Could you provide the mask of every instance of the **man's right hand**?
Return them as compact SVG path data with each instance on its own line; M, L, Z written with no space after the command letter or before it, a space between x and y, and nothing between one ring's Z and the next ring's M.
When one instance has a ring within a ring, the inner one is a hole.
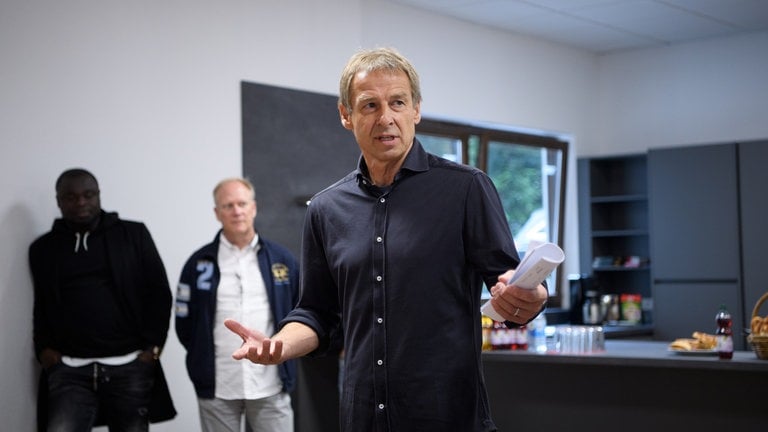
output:
M49 348L44 348L40 354L40 362L43 369L48 369L53 366L57 364L61 361L61 354L59 351Z
M242 346L233 353L232 357L237 360L247 359L254 363L268 365L278 364L285 360L282 357L282 350L283 344L281 340L272 340L262 333L258 331L248 328L236 321L231 319L225 319L224 324L228 329L237 334L242 338L243 342Z

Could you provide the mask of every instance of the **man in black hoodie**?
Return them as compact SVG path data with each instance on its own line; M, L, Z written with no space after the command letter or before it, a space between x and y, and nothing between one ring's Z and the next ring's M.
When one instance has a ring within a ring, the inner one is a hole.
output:
M167 420L176 415L158 359L169 329L172 296L164 266L149 232L143 223L121 220L116 213L101 210L98 181L90 172L82 169L71 169L62 173L56 183L56 198L62 217L54 221L51 231L36 239L29 248L29 260L34 288L34 339L35 353L43 368L38 403L39 429L51 431L73 431L90 430L94 425L107 424L110 431L147 431L149 422Z

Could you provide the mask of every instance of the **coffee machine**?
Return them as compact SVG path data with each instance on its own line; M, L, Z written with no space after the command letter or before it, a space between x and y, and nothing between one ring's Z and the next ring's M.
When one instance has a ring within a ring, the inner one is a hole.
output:
M587 292L597 292L597 288L593 277L589 274L573 274L569 276L569 290L570 308L569 319L571 324L585 324L583 308L586 300Z

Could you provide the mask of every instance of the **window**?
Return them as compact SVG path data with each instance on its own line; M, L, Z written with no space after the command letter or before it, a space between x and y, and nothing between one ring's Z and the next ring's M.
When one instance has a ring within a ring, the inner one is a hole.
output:
M423 119L417 128L417 136L427 151L442 157L479 168L486 172L497 187L511 232L522 257L531 241L550 241L562 247L563 207L565 195L565 180L568 143L560 137L509 130L492 126ZM560 307L562 291L558 268L548 279L550 294L549 307Z

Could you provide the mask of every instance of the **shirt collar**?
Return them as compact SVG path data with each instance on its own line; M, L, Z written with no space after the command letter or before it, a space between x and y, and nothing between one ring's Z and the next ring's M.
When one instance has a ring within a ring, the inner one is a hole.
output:
M232 251L240 250L228 240L222 231L219 236L220 245ZM249 244L245 249L257 249L259 241L259 236L257 232L252 240Z
M429 170L428 154L424 149L418 139L414 138L414 142L405 159L399 171L395 177L395 183L403 176L405 172L411 173L424 172ZM356 177L359 184L370 177L368 172L368 168L362 155L359 157Z

